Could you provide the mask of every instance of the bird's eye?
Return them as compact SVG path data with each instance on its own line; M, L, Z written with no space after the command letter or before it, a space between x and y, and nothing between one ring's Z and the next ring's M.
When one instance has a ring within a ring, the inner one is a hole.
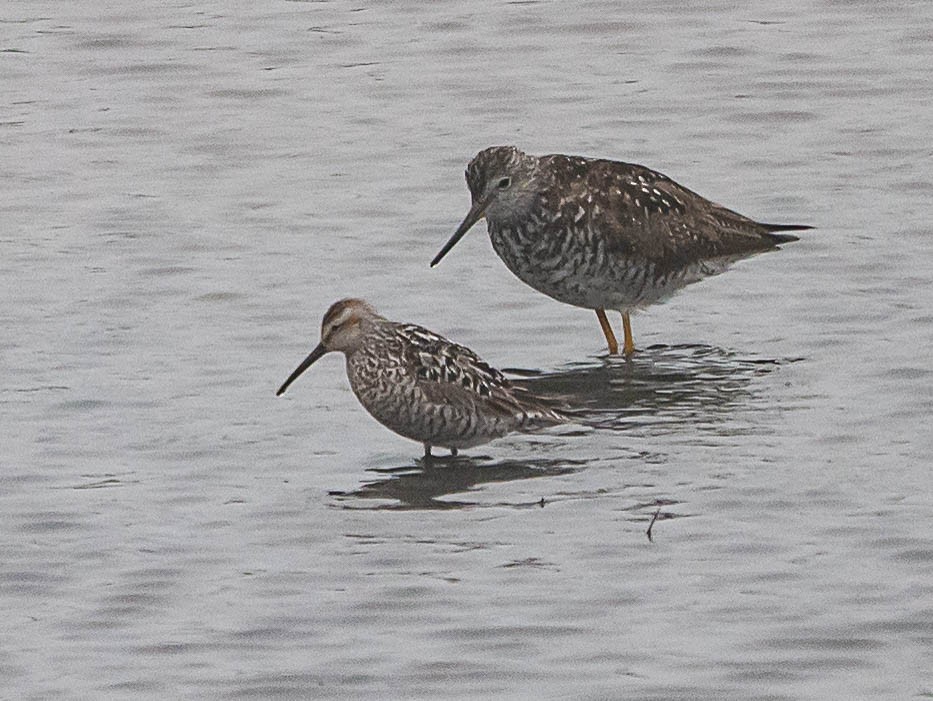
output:
M503 177L498 181L497 186L499 189L503 190L507 188L511 185L511 179L508 177Z

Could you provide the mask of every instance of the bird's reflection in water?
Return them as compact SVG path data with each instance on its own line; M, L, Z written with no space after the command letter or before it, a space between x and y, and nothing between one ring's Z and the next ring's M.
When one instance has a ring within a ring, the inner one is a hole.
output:
M584 468L589 461L583 460L493 461L488 458L459 457L418 459L409 465L395 468L368 470L383 476L351 491L330 491L341 508L352 510L453 510L483 506L518 508L543 508L553 503L589 499L622 499L628 490L655 491L654 484L628 484L611 489L560 491L541 498L524 501L494 502L444 498L452 494L467 494L485 484L564 475ZM636 501L618 509L626 520L646 525L649 541L655 522L679 518L685 515L671 509L681 504L678 500L662 495L648 497L643 494Z
M482 485L566 474L582 468L586 462L582 460L540 459L494 461L487 457L458 456L419 459L406 466L384 469L371 469L370 472L379 474L380 478L351 491L335 491L330 493L346 508L415 509L458 509L476 505L477 502L461 499L443 499L448 495L466 493ZM388 502L374 507L356 503L361 499ZM523 504L511 503L511 507L538 506L540 502L529 502Z
M650 346L630 359L607 357L571 364L552 372L506 369L516 382L543 396L559 397L580 422L600 429L623 430L634 425L662 424L674 430L678 423L690 426L724 419L737 407L751 404L755 398L752 381L782 365L798 360L747 357L718 348L700 345L666 346Z
M797 359L770 359L749 357L709 346L651 346L630 359L611 357L595 358L547 372L515 369L505 370L515 381L538 394L558 398L577 422L589 427L578 431L568 426L554 439L565 442L574 441L591 431L624 431L655 424L667 430L697 430L697 426L725 422L737 408L752 405L757 397L751 381ZM380 477L351 491L331 492L342 508L411 509L459 509L480 504L465 498L447 499L451 494L465 495L483 485L562 475L583 469L594 459L561 459L540 457L540 446L530 444L527 459L499 460L473 455L417 460L401 467L370 469ZM643 515L648 507L677 503L660 497L636 507ZM545 506L547 502L508 503L513 508ZM660 513L659 521L674 515Z

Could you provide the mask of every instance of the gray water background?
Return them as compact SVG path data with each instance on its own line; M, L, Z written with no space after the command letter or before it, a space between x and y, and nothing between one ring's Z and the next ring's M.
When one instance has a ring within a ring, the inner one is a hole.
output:
M257 3L8 2L0 11L0 420L0 698L397 698L752 699L931 698L933 670L933 410L933 4L926 2L358 3L273 1ZM641 162L732 208L762 220L813 223L800 242L743 263L634 318L639 354L630 362L609 360L593 313L561 305L520 284L495 256L480 225L433 271L427 265L469 206L462 170L476 150L511 142L532 153L569 152ZM420 448L372 422L349 391L339 356L324 358L281 399L273 391L317 341L320 317L331 301L363 295L390 318L423 323L547 389L573 392L601 427L506 438L434 468L418 462ZM660 506L650 543L644 531Z

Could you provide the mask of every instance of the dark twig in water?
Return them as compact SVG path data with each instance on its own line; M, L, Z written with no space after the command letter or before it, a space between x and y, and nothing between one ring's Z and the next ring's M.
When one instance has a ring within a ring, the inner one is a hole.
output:
M659 505L650 522L648 528L646 532L649 542L653 542L652 531L653 526L659 515L660 514L661 506Z

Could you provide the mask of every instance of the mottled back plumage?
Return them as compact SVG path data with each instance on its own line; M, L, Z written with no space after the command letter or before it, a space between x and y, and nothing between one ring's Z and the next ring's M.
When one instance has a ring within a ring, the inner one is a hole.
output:
M798 240L794 235L772 235L773 231L807 229L804 225L773 225L760 223L704 198L660 173L643 166L619 161L553 154L536 158L509 146L488 148L476 155L466 170L466 179L474 201L479 198L493 179L502 178L504 173L526 173L535 191L536 200L526 215L540 221L538 229L541 234L559 229L569 231L590 227L602 238L609 254L650 262L663 273L701 261L720 258L735 259L773 248L780 243ZM490 227L495 228L499 223L487 215Z
M440 446L455 449L476 446L513 431L528 431L563 422L565 417L543 400L512 384L502 373L488 365L471 350L417 325L388 321L362 300L350 299L335 303L323 318L321 344L282 386L280 395L296 377L328 350L339 350L345 353L348 378L355 394L366 409L381 423L397 433L429 446Z

